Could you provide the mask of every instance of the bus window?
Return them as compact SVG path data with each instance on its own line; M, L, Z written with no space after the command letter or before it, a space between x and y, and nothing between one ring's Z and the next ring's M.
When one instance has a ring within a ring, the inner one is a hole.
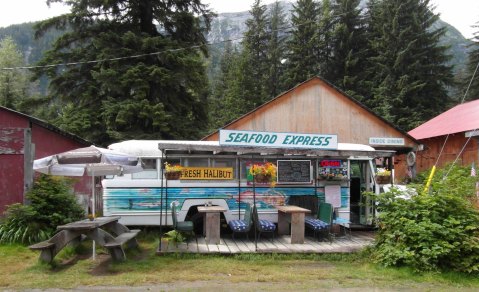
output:
M157 159L145 158L140 158L141 165L143 169L143 171L142 172L134 173L132 175L132 179L157 179L158 177L157 163Z
M209 167L209 159L207 158L184 158L183 160L182 158L182 163L181 165L185 167Z
M211 166L220 168L223 167L233 167L233 169L236 165L236 160L234 159L213 159L213 165Z

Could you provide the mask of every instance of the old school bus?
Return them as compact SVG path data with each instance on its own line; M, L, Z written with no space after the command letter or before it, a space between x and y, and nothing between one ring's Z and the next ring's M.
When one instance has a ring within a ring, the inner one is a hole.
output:
M221 215L224 221L241 218L246 204L255 204L262 218L277 222L277 213L276 206L291 204L310 209L313 215L317 212L319 202L324 201L332 203L337 216L353 224L364 225L369 224L374 210L364 202L362 195L363 191L377 191L374 175L374 159L378 157L389 157L393 155L393 151L378 151L367 145L337 143L333 149L298 148L237 145L224 145L217 141L189 141L131 140L109 145L111 149L138 156L143 166L143 172L103 179L103 212L105 216L120 215L122 224L131 225L172 225L170 204L175 200L179 207L178 220L193 220L198 227L202 218L198 213L197 207L207 204L220 206L227 210ZM276 168L276 177L266 181L259 181L252 176L250 170L254 166L270 165ZM167 177L165 165L181 165L181 173L175 178Z

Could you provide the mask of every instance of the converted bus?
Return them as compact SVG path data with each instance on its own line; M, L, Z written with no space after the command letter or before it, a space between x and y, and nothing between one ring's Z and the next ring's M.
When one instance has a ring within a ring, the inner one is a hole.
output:
M261 218L277 222L277 211L275 206L288 204L300 206L311 210L312 214L316 214L319 203L325 201L331 203L335 209L335 215L354 225L369 225L374 212L371 205L366 203L361 194L365 191L379 192L374 176L374 159L378 157L392 157L394 151L378 151L366 145L339 143L332 149L269 147L262 147L239 145L226 146L217 141L195 141L131 140L109 145L111 149L138 156L143 166L142 172L106 178L102 181L103 189L103 214L106 216L121 215L120 223L128 225L171 225L171 202L176 201L179 207L178 220L191 220L200 228L202 218L196 207L208 204L220 206L226 209L221 218L223 223L243 217L245 205L255 203ZM277 177L275 183L255 182L248 170L254 164L262 164L271 161L277 168ZM183 169L180 178L171 180L165 178L165 161L172 165L181 165Z

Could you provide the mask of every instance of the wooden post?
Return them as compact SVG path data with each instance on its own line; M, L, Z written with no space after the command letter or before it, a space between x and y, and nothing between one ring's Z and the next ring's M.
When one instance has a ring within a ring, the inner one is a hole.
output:
M24 168L24 177L23 181L24 181L23 201L25 205L31 204L26 197L26 193L32 188L33 182L33 161L35 148L32 144L31 137L31 128L24 128L24 146L23 151L24 165L23 170Z

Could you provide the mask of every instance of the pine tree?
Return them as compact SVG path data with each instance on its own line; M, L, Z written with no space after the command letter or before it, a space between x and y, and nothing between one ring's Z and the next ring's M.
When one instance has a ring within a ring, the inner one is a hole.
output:
M98 143L107 144L117 140L154 138L159 139L190 139L199 138L200 130L206 128L207 122L206 96L207 92L207 80L204 65L205 47L198 49L191 46L206 44L205 33L209 28L212 14L199 0L174 0L170 1L152 0L124 1L117 0L109 1L90 0L74 1L58 0L71 6L71 13L41 22L37 27L37 37L52 28L70 28L68 32L56 40L53 49L46 53L38 65L74 63L67 65L37 70L37 79L44 73L51 79L50 96L59 106L60 112L55 121L58 126Z
M282 9L280 2L276 1L273 5L270 12L269 30L270 37L267 52L269 70L268 71L268 78L266 86L266 93L268 98L273 98L283 91L287 89L284 84L285 81L283 76L285 70L284 61L286 57L286 39L287 37L283 30L286 26L285 14Z
M250 84L244 84L251 89L252 95L245 97L250 100L247 103L257 107L268 99L268 95L266 87L268 72L268 45L270 37L268 30L268 21L266 13L267 6L261 4L261 0L255 0L255 1L250 12L251 17L246 22L247 29L242 42L243 48L243 68L243 74L249 75ZM251 110L252 108L247 109Z
M287 66L286 75L286 84L287 88L291 88L319 73L318 57L318 47L319 39L317 26L319 10L318 4L313 0L299 0L293 5L292 20L292 30L288 46L288 53L286 65Z
M327 70L322 76L349 94L354 96L358 96L361 89L361 85L360 78L364 69L364 54L366 45L365 32L363 21L359 7L360 0L334 0L331 7L333 21L328 21L325 23L332 23L330 31L326 30L320 35L326 35L331 34L331 44L330 55ZM328 1L324 0L323 5ZM326 10L324 6L322 10Z
M439 45L439 39L445 32L444 28L434 30L431 26L439 17L429 10L429 0L389 0L385 1L373 1L369 2L368 33L370 55L368 59L369 65L366 73L368 77L370 97L363 101L378 114L405 130L409 130L430 119L445 110L449 102L447 91L447 86L452 84L452 67L445 65L449 58L446 53L447 47Z
M470 46L470 49L468 57L467 76L466 81L464 85L464 93L467 89L467 95L465 96L465 100L474 100L479 99L479 30L474 33L473 42ZM472 26L479 29L479 21L476 25Z
M236 107L232 109L228 108L228 102L226 97L228 90L232 85L234 78L233 74L234 70L234 66L239 58L239 54L233 46L231 42L227 42L223 53L221 57L219 67L220 71L215 77L212 86L213 86L209 101L209 130L213 131L223 126L236 117L231 115L233 115L233 111L236 111Z
M333 83L336 82L333 80L334 64L333 60L334 54L334 32L337 21L337 16L335 16L332 8L332 4L330 0L324 0L319 4L319 17L317 27L318 42L316 48L315 47L317 58L316 62L319 69L319 75L324 78Z
M17 46L11 37L7 37L0 41L0 68L5 68L0 71L0 105L13 109L19 110L18 109L20 103L27 98L28 92L28 71L20 69L14 69L14 68L23 66L24 64L22 55L17 48Z

